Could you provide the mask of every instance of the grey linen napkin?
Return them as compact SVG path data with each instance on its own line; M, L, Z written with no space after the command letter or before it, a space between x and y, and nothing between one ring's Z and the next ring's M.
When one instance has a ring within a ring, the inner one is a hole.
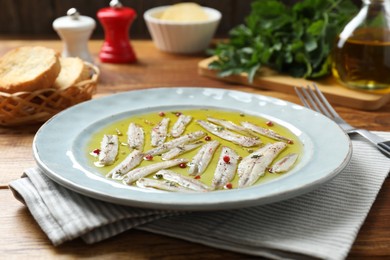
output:
M278 259L312 257L327 259L345 259L390 169L390 161L365 140L353 138L353 155L350 164L335 178L320 188L307 194L281 202L260 206L235 210L203 212L176 212L128 207L95 200L68 190L51 181L38 169L27 169L23 178L11 182L10 186L16 197L24 202L42 229L55 246L80 236L86 243L94 243L133 228L140 229L232 251ZM386 139L390 139L390 132L376 132Z

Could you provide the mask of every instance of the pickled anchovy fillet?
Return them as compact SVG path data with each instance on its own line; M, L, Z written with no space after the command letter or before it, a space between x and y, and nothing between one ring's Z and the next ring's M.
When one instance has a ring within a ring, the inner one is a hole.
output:
M255 146L261 144L261 140L258 138L250 137L242 135L240 135L230 131L224 129L224 127L218 126L212 123L202 120L197 120L197 123L205 129L215 135L223 139L237 144L246 147L250 147Z
M222 126L229 130L231 130L240 133L244 133L248 134L249 131L244 127L236 124L230 121L219 119L214 118L210 117L207 117L207 120L211 122Z
M176 147L173 148L167 152L162 154L162 160L169 160L174 158L182 154L190 151L198 147L204 143L202 141L198 141L198 142L187 144L180 145Z
M175 123L170 132L170 134L174 137L178 137L183 133L184 133L186 127L190 122L192 120L192 116L184 115L183 114L179 116L178 119Z
M104 135L101 143L101 147L99 155L99 163L103 165L110 165L114 163L117 155L118 153L118 136L116 135Z
M153 128L151 132L151 145L154 147L162 145L165 141L167 137L168 129L168 127L170 120L169 118L164 118L154 127Z
M186 188L177 184L177 183L166 180L159 180L144 178L140 178L136 183L137 186L143 188L150 188L167 191L180 192L193 192L195 191Z
M179 137L170 141L166 142L162 145L146 152L144 153L147 154L152 155L156 155L164 153L173 148L183 144L195 141L206 135L206 133L202 131L197 131Z
M274 173L281 173L290 170L295 163L298 157L298 154L294 153L290 153L279 160L273 164L271 168L270 167L269 172Z
M264 146L253 152L247 156L243 158L240 164L241 166L244 162L248 161L252 161L250 160L255 159L261 157L264 151L266 151L272 144L273 143L268 143L264 145Z
M154 175L158 178L162 178L168 181L175 183L185 188L190 190L203 192L210 191L210 187L198 180L188 177L182 175L170 170L160 170Z
M212 182L212 188L215 189L222 188L229 182L233 179L238 165L239 155L232 149L228 147L223 147L220 156L218 160L217 165Z
M123 179L123 183L130 184L139 179L145 177L150 174L158 171L164 169L179 165L181 163L186 163L189 161L186 159L175 159L173 160L160 162L137 168L133 170L132 170L125 175Z
M190 164L189 170L189 174L192 175L199 175L203 174L203 173L209 164L216 150L219 145L218 141L214 140L207 143L202 146L198 152L193 158Z
M245 128L249 130L264 136L266 136L275 140L284 141L290 143L292 140L279 134L272 130L271 129L263 128L254 124L247 122L241 122L241 123L244 127Z
M123 178L125 174L140 164L143 158L143 154L141 151L137 150L133 150L125 159L107 174L107 177L119 180Z
M129 125L127 134L128 138L128 144L131 149L136 149L142 151L144 146L144 131L142 127L134 123L130 123Z
M271 146L270 142L263 147L260 148L254 152L243 158L239 164L238 165L237 173L239 177L239 184L243 182L245 178L249 178L257 159L263 156L263 153Z
M264 175L266 169L272 162L275 158L282 150L286 148L287 144L283 142L277 142L272 144L268 144L262 148L247 156L239 163L237 172L239 176L238 187L240 188L247 187L254 184L260 177Z

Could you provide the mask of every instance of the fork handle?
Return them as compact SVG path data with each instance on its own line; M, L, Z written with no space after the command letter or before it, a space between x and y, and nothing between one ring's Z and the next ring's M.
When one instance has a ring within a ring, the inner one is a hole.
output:
M384 141L386 142L381 142L377 144L378 149L385 155L389 158L390 158L390 141Z
M372 143L385 155L389 158L390 158L390 141L386 141L382 138L375 134L367 130L361 129L360 129L356 132L358 133L362 136L364 137Z
M355 130L351 132L354 132L360 134L360 135L368 140L375 145L377 145L379 143L385 142L386 140L375 134L367 130L363 129L353 129Z

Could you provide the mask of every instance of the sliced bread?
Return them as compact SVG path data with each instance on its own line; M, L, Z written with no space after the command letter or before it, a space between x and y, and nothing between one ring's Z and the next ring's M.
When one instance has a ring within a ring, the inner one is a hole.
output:
M10 51L0 58L0 91L11 93L23 91L34 91L39 89L50 88L53 84L61 70L58 53L52 49L39 46L27 46L14 49Z
M88 69L84 62L80 58L74 57L60 57L61 70L53 85L54 88L61 89L65 89L77 83L87 79L90 77Z

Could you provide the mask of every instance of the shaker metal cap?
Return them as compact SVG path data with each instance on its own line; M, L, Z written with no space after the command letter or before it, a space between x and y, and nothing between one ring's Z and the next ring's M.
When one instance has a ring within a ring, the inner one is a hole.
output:
M54 20L53 24L53 28L56 30L90 30L95 28L96 24L95 20L93 18L86 16L80 15L80 14L76 8L71 8L67 11L66 16L64 16L60 17Z
M70 8L67 12L67 16L71 17L72 19L77 20L79 19L80 14L76 8Z

